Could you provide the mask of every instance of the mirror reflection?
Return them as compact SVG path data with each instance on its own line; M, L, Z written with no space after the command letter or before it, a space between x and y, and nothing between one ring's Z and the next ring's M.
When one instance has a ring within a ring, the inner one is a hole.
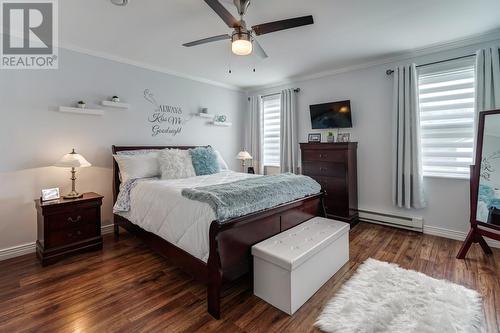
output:
M492 114L485 117L483 142L480 168L480 175L478 199L477 210L477 220L481 222L493 224L500 226L500 114Z

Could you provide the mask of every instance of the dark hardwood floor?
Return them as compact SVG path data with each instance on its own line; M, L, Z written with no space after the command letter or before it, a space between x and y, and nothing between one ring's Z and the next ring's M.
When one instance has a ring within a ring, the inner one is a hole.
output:
M363 261L369 257L396 263L405 268L417 270L436 278L449 280L477 290L483 295L488 332L500 332L500 250L494 249L494 256L484 256L477 244L473 246L465 261L455 259L461 242L385 227L361 223L350 232L350 261L313 296L294 316L290 317L255 297L249 289L249 281L240 281L225 291L222 306L222 321L213 320L206 312L205 295L206 289L173 266L166 260L149 251L140 241L124 232L117 243L110 234L105 238L103 251L83 254L44 268L39 265L33 254L0 262L0 332L180 332L301 332L318 331L312 326L322 308Z

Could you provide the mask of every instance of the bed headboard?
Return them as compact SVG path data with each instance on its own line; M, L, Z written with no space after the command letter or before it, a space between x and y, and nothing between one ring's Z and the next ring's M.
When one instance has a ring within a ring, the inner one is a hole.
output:
M181 149L183 150L195 148L200 146L118 146L112 145L112 153L115 154L121 151L140 150L158 149L159 150L169 148ZM119 168L117 162L113 157L113 204L116 202L119 191L120 185L121 184L119 174Z

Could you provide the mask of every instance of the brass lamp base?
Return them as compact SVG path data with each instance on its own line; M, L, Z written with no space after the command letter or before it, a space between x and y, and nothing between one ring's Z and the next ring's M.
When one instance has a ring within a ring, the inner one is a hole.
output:
M65 199L75 199L80 198L84 195L83 194L79 194L76 190L76 171L74 167L73 167L71 171L72 177L71 176L72 186L72 191L63 197Z
M84 195L77 192L73 191L69 193L66 195L62 197L65 199L75 199L83 197L83 196Z

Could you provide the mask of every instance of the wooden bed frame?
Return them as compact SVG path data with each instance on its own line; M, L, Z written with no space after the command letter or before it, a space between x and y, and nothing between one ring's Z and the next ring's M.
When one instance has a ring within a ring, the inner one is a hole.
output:
M158 236L143 229L118 215L114 214L114 228L115 236L118 237L120 226L142 239L152 250L167 258L197 280L207 285L207 298L208 312L216 319L220 319L220 297L223 284L236 279L252 271L252 265L251 246L261 241L308 220L315 216L325 216L321 193L261 211L232 219L222 224L212 220L209 231L209 257L206 263ZM175 148L182 149L196 148L189 146L116 146L112 145L113 155L120 151L135 150ZM113 165L113 202L116 202L120 184L118 164L114 160Z

